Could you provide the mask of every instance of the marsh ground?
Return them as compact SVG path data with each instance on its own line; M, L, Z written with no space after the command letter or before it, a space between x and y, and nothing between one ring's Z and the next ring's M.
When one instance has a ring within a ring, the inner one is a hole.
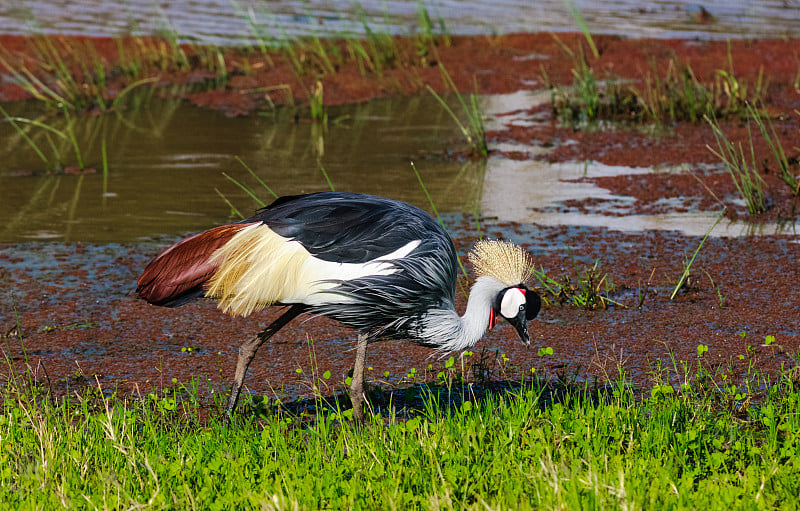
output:
M686 165L690 171L582 179L632 200L622 216L720 211L724 205L727 217L752 222L752 235L710 236L693 262L687 286L668 299L702 237L673 231L639 231L604 227L550 226L482 218L482 233L510 237L530 247L538 264L553 278L579 280L578 274L595 263L614 289L609 296L620 304L589 311L566 304L546 306L532 328L532 350L524 350L508 327L492 331L472 351L489 353L488 363L499 378L516 378L534 368L539 373L615 379L620 368L641 385L652 383L652 368L675 360L740 375L756 368L768 374L795 363L800 344L799 245L795 225L798 201L777 178L765 143L756 137L756 159L767 182L768 210L760 216L748 217L729 178L707 147L714 139L710 128L703 122L664 121L655 128L619 123L591 127L561 122L550 105L512 114L540 119L535 124L512 123L488 134L491 158L556 161L591 161L632 167ZM99 381L102 387L128 393L146 392L169 381L208 380L215 389L223 388L231 374L240 342L264 326L277 311L261 312L246 320L227 318L203 300L177 309L154 308L133 296L135 279L148 260L183 233L171 232L153 242L114 244L40 242L0 245L1 327L6 342L4 349L20 370L28 366L58 394ZM380 73L362 71L357 61L345 61L332 72L299 73L285 54L269 64L259 52L223 49L226 78L209 88L208 82L220 78L201 66L144 70L141 77L157 78L159 85L182 85L164 94L177 94L190 103L236 116L271 111L290 102L302 105L317 82L322 84L325 105L349 104L392 95L426 94L426 84L443 93L448 89L438 64L442 63L460 91L498 94L572 83L576 60L565 51L585 44L581 34L518 34L503 36L452 37L421 54L415 40L397 40L397 62ZM677 62L687 62L697 80L711 87L731 64L738 83L763 88L762 98L795 170L800 149L800 45L796 39L720 41L632 39L597 35L598 57L589 59L598 79L634 83ZM308 390L311 360L341 383L351 365L353 334L326 320L317 318L293 323L262 349L250 369L247 384L255 394L287 393L294 397ZM368 354L369 378L381 384L396 384L414 367L419 375L430 364L439 369L443 362L429 351L402 341L374 345ZM448 218L462 252L479 233L470 211ZM619 216L606 200L587 199L561 202L563 211ZM0 42L9 54L35 67L31 38L3 37ZM115 40L91 40L98 56L113 71L120 47ZM109 102L134 81L128 74L110 72L105 94ZM720 124L735 141L747 140L746 123L739 116L726 116ZM25 99L26 93L7 80L0 85L0 98L9 101ZM53 37L58 48L84 47L86 39ZM546 147L545 153L508 150L508 145ZM441 158L467 158L467 150L442 153ZM553 355L539 356L537 349L552 346ZM765 337L773 335L777 341L766 347ZM700 360L698 344L709 348ZM309 66L323 65L310 54ZM136 48L134 39L122 41Z

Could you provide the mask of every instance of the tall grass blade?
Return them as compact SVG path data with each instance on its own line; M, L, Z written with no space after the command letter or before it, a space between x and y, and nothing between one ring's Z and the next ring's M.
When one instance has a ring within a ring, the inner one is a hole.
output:
M434 202L423 181L421 176L416 167L413 161L410 164L424 193L428 200L431 208L436 218L444 230L448 231L436 207ZM468 275L460 258L457 256L457 260L462 273L466 277ZM460 278L459 278L459 286L465 297L469 295Z
M746 108L751 119L752 118L759 128L763 137L767 143L780 170L780 176L782 180L789 188L794 195L800 195L800 183L795 175L791 172L789 162L774 126L769 117L764 118L756 107L752 103L748 103Z
M17 121L22 122L26 122L31 121L28 119L10 116L5 109L0 106L0 113L2 113L6 121L10 123L17 132L34 151L44 164L49 166L51 163L38 146L17 123Z
M723 218L725 212L725 208L720 212L716 219L704 236L690 259L685 266L683 273L670 296L670 300L673 300L687 278L689 274L693 262L709 236L713 230Z
M111 107L113 109L117 109L119 104L127 94L137 87L150 83L154 83L159 81L159 77L150 77L138 80L128 85L123 89L119 92L113 101Z
M429 85L426 86L428 90L437 100L454 121L472 149L473 154L484 156L488 155L488 147L486 139L482 108L480 106L477 94L470 94L470 102L469 106L458 90L449 74L441 63L438 64L445 84L452 90L469 122L469 124L464 124L441 96Z
M85 168L81 153L74 130L74 122L66 108L63 109L67 122L66 133L73 147L78 162L79 167L82 171Z
M229 207L232 213L242 219L245 219L245 216L229 201L225 195L216 188L214 188L215 191L220 197Z
M239 156L235 156L236 160L249 172L252 177L256 179L259 184L269 193L276 199L279 198L278 194L276 193L260 178L258 176Z
M329 187L330 191L335 192L335 189L331 180L322 163L320 158L317 158L317 164L325 179Z
M29 124L47 131L48 132L56 135L66 140L69 138L67 134L62 131L55 128L47 124L37 120L20 117L6 117L6 119L12 122L16 122L20 123Z
M102 140L101 147L102 169L103 176L102 193L102 202L104 207L105 207L108 194L108 170L107 147L105 135Z
M266 203L265 203L248 187L226 173L222 171L222 175L227 179L231 181L246 193L252 198L262 207L266 207Z
M594 58L599 58L599 52L594 42L585 20L577 6L575 4L573 0L565 0L565 5L573 18L579 26L593 54Z
M748 121L747 127L750 152L750 164L741 143L734 145L723 132L715 119L706 115L704 117L712 129L717 143L717 150L708 145L706 147L723 162L740 195L745 202L749 213L754 214L762 213L765 209L763 194L764 180L757 171L752 136L750 132L750 125Z

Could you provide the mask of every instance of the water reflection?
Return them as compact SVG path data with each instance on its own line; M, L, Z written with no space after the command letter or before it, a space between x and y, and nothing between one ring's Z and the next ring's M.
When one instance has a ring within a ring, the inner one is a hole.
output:
M428 202L409 164L414 160L438 208L442 211L474 211L480 199L485 162L458 162L442 156L445 151L464 147L451 120L430 96L378 101L329 110L331 121L325 126L309 122L294 122L294 117L286 112L267 117L228 118L220 114L144 94L116 113L72 120L61 117L38 119L54 129L74 134L86 169L77 170L77 158L70 141L54 140L50 131L29 124L24 127L27 138L42 148L50 163L43 162L23 136L7 123L0 123L0 185L4 199L0 207L0 243L35 238L94 241L121 241L161 234L181 234L233 219L231 210L215 189L246 215L253 211L258 204L222 175L224 171L269 200L269 196L236 158L240 159L280 196L330 189L323 168L336 189L390 196L428 208ZM106 145L108 172L103 171L102 145Z
M0 185L4 199L0 205L0 243L44 238L66 241L128 241L161 235L178 236L250 215L259 205L226 174L268 203L276 195L297 194L331 189L376 194L410 202L430 210L430 204L412 169L413 160L438 211L477 214L502 222L599 227L625 231L670 230L701 237L715 221L717 212L697 212L690 196L662 202L666 215L635 215L635 198L613 195L610 191L576 178L619 175L641 175L682 170L606 166L595 162L549 163L536 158L517 161L498 156L476 161L457 161L445 153L466 149L452 120L432 96L372 101L364 104L329 109L330 123L296 122L288 108L266 116L236 118L158 98L149 91L115 113L90 118L70 119L41 119L57 130L74 134L87 169L75 169L77 154L68 143L55 144L48 131L28 123L24 127L25 137L8 123L0 123L0 157L6 163L0 171ZM482 106L492 130L511 124L541 122L526 113L547 94L523 92L484 98ZM711 236L738 236L797 233L796 222L757 224L723 221L716 226ZM493 147L536 156L549 150L534 143ZM593 209L587 212L564 206L569 202L587 199L595 199ZM45 164L32 149L29 140L42 146L57 164ZM102 148L107 147L108 172L104 171Z

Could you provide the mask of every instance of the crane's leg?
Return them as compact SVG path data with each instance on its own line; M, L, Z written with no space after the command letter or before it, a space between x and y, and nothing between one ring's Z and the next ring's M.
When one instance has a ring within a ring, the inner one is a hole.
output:
M258 348L272 336L293 319L306 310L306 307L302 305L293 305L285 312L264 329L264 330L240 346L236 369L234 379L225 413L228 420L229 420L237 404L243 383L244 378L250 363L254 357Z
M365 334L359 334L355 361L350 391L354 421L363 422L364 381L364 370L365 358L368 336Z

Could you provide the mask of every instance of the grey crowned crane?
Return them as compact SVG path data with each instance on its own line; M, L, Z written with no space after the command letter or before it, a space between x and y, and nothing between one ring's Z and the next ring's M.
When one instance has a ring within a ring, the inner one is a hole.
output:
M256 336L241 345L226 413L229 418L236 405L248 366L260 346L300 313L328 316L359 332L350 394L355 420L362 420L364 362L367 344L378 339L405 339L443 351L462 350L474 344L503 317L515 328L525 346L530 345L526 322L537 316L541 304L539 295L529 288L531 258L521 247L502 241L479 241L469 256L477 275L463 317L456 313L457 257L452 241L437 221L421 209L406 203L369 195L329 192L281 197L249 219L233 224L219 226L177 242L149 263L138 280L137 293L149 303L173 307L201 296L215 298L222 312L242 317L272 305L289 306L286 311Z

